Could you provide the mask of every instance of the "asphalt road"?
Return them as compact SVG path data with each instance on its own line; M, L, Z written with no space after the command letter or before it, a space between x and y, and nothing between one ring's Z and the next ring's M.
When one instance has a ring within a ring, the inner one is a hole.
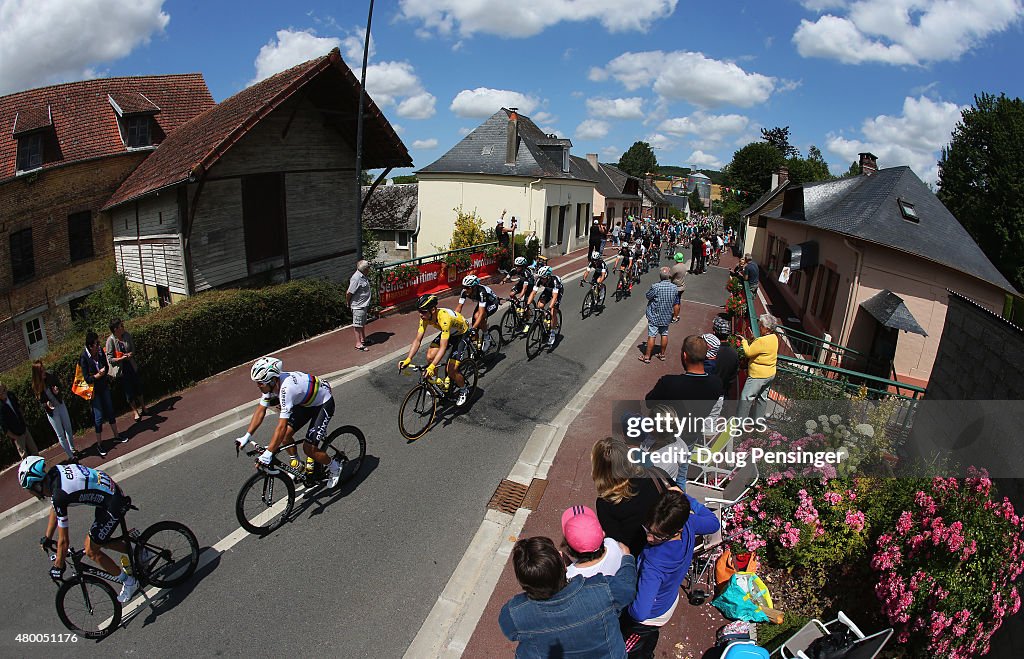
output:
M397 430L397 406L415 380L398 375L393 366L381 367L333 389L338 405L333 426L357 424L368 438L368 460L359 483L311 501L297 499L298 516L265 539L248 535L224 552L208 551L212 559L193 578L100 643L82 639L73 644L28 646L14 641L18 633L66 632L54 609L54 588L47 575L49 565L36 546L43 521L0 540L5 598L0 603L0 656L93 656L119 654L154 656L235 656L271 652L297 656L398 657L403 654L444 587L483 518L488 499L514 463L536 423L550 421L607 358L643 313L644 291L657 275L652 271L631 296L617 304L610 295L605 312L582 321L578 311L585 290L570 280L563 305L565 338L553 351L528 362L523 339L506 346L502 360L480 380L480 395L465 412L436 427L416 442L407 443ZM233 506L240 486L252 471L251 461L236 457L228 434L120 482L142 511L130 514L128 523L141 529L158 520L174 519L189 525L206 549L238 530ZM79 547L91 521L92 510L78 506L71 511L72 544ZM269 418L257 438L265 443L275 420Z

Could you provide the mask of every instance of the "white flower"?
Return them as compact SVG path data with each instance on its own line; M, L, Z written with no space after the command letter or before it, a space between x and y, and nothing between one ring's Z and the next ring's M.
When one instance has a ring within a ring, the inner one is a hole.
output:
M833 424L839 424L843 421L841 416L837 414L834 414L830 416L828 420Z
M843 428L841 432L842 437L845 439L851 437L851 435L850 431L844 428Z
M829 419L827 415L822 414L817 417L818 421L825 423L829 421Z
M808 432L812 432L817 429L818 425L814 420L807 420L805 423L805 427Z
M854 431L863 436L870 438L874 438L874 429L872 425L866 423L862 423L855 426Z
M827 421L822 423L822 433L827 434L831 433L831 428L827 422Z

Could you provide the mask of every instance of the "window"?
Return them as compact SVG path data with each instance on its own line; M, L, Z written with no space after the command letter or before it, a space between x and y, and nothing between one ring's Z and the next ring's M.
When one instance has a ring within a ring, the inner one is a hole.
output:
M564 148L563 151L562 172L569 172L570 168L569 148Z
M71 263L93 257L94 253L91 216L90 210L68 215L68 237Z
M821 278L819 280L819 291L823 288L822 294L820 297L820 304L816 310L815 316L823 323L825 331L830 330L830 326L839 282L839 274L830 268L824 268ZM819 303L819 297L816 293L815 298L815 304Z
M126 119L127 146L132 148L149 146L152 144L150 128L150 116L133 116Z
M87 316L86 310L84 305L89 295L85 295L78 298L73 299L68 302L70 315L73 321L84 320Z
M410 249L410 232L406 231L395 231L395 249L406 250Z
M32 229L28 228L10 234L10 251L13 283L19 283L31 279L34 275L34 259L32 239Z
M41 167L43 163L43 137L42 133L35 133L18 138L18 146L17 167L18 171L27 171Z
M915 223L919 223L920 219L913 204L901 199L897 199L898 204L902 215L904 219Z
M165 307L171 305L171 294L167 286L157 285L156 288L157 288L158 302L160 307Z

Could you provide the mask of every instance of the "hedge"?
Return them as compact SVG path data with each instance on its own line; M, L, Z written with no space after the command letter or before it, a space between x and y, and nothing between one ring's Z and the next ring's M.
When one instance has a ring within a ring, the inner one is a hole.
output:
M351 318L344 301L344 289L327 281L306 279L260 289L210 291L125 323L136 345L135 356L142 372L146 399L153 400L186 388L198 381L239 364L340 326ZM92 428L91 404L70 392L76 365L84 347L83 335L53 347L43 359L45 365L59 380L75 431ZM56 443L55 434L31 391L31 362L26 362L0 375L0 380L17 396L36 444L41 449ZM6 467L19 459L11 440L0 441L0 467ZM113 396L117 414L128 409L119 385ZM101 341L105 341L107 333L100 333Z

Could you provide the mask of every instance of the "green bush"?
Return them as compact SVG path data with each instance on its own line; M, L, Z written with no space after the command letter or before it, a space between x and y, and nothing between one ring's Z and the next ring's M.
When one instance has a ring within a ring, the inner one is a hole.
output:
M210 291L131 321L128 326L136 345L135 356L142 372L146 399L152 400L185 388L198 381L229 368L339 326L348 320L350 314L344 304L344 290L333 283L319 280L299 280L262 289ZM88 429L92 424L90 403L69 392L76 366L84 348L83 336L53 347L44 359L47 369L53 372L61 385L75 429ZM27 362L4 373L0 378L19 399L31 431L39 448L55 443L55 436L31 390L31 363ZM0 444L0 466L12 465L18 458L11 441ZM117 413L126 409L126 403L118 390L113 397ZM99 334L104 342L108 332Z

